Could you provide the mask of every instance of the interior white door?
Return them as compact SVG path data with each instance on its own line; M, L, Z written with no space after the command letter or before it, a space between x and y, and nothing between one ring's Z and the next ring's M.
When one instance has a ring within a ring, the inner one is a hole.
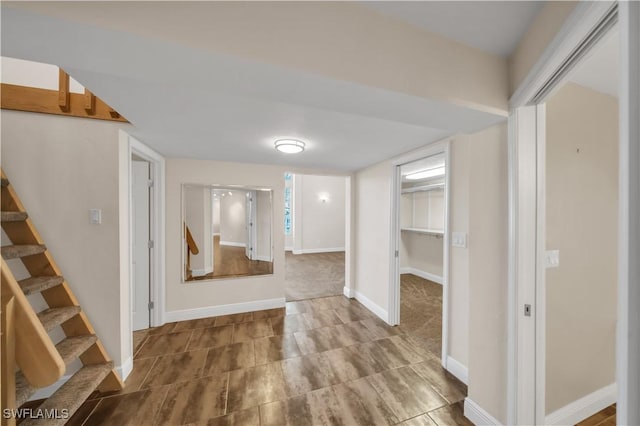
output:
M246 216L245 222L246 236L246 242L245 253L248 259L253 260L257 254L255 247L256 237L256 191L247 191L246 198L246 206L245 210Z
M133 222L132 226L133 236L132 266L133 270L133 290L132 299L133 331L149 328L150 322L149 308L150 294L150 259L149 255L150 225L150 215L149 178L150 166L148 162L142 161L132 161L132 213Z

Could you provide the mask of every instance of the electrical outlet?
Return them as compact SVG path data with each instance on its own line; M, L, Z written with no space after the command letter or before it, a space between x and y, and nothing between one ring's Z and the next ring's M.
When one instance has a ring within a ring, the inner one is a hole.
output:
M545 254L545 260L546 268L556 268L560 266L559 250L548 250Z

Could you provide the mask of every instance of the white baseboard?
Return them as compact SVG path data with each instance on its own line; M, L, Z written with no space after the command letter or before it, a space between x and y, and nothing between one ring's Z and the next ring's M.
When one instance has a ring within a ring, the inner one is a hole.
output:
M215 236L219 236L222 234L218 233L213 233L214 238Z
M293 251L293 246L285 246L285 251Z
M254 260L269 262L273 262L272 261L271 257L267 256L256 256Z
M443 277L424 271L415 268L409 267L400 268L400 274L412 274L430 281L437 283L441 285L443 284Z
M198 269L193 269L192 272L192 276L196 277L201 276L203 276L213 272L213 267L208 267L210 268Z
M481 407L473 401L467 397L464 401L464 416L471 421L474 425L478 426L485 425L501 425L501 423L488 413Z
M267 299L231 304L210 306L183 310L167 311L165 314L165 322L171 322L195 319L255 311L285 307L285 298L275 298L273 299Z
M310 249L292 250L292 253L297 255L298 254L314 254L319 253L340 252L344 252L346 248L342 247L338 247L336 248L320 248Z
M219 244L221 245L237 247L246 247L246 243L240 242L224 241L220 241Z
M362 293L355 291L355 298L361 303L368 309L384 321L388 323L389 321L389 317L388 312L365 296Z
M133 369L133 357L129 357L125 362L116 368L116 370L120 376L121 380L124 382L125 379L129 376Z
M344 288L343 286L343 295L349 298L354 298L355 296L355 290L345 286Z
M59 379L53 384L43 388L38 389L28 400L31 401L48 398L64 384L68 381L77 370L75 370L70 374L66 374ZM130 357L123 363L115 368L120 377L124 381L129 375L133 369L133 359L134 358Z
M574 425L600 411L616 402L617 398L617 384L613 383L581 398L553 412L545 417L545 424L550 425Z
M468 368L458 361L450 356L448 356L446 360L446 367L447 371L448 371L462 382L468 385Z

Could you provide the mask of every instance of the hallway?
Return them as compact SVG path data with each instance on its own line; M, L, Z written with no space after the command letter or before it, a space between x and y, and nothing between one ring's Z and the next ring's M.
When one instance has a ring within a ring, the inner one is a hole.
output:
M322 297L342 295L345 282L345 252L332 252L308 254L299 254L295 255L288 250L285 254L285 295L287 301L292 301Z
M125 390L118 394L96 395L86 402L69 424L76 425L128 424L289 425L321 424L368 425L396 424L441 426L471 424L462 416L462 401L466 394L466 386L443 370L437 356L419 347L417 338L400 327L389 327L355 300L337 296L286 303L286 308L171 323L136 335L134 368L126 383Z

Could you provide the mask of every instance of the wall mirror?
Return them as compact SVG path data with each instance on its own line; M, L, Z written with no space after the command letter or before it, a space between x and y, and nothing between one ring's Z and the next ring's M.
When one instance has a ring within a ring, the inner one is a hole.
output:
M273 274L272 224L272 189L227 185L182 184L182 228L183 282Z

